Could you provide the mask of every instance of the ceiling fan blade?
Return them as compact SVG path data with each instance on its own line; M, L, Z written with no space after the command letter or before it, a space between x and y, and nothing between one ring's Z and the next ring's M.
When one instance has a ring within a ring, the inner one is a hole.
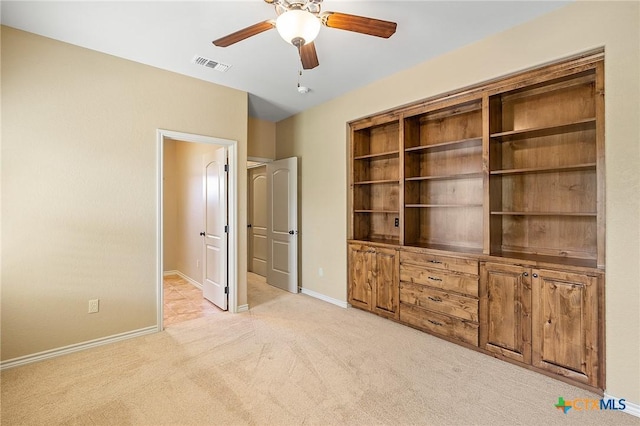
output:
M271 20L267 21L261 22L245 28L228 35L220 38L214 41L213 40L213 44L219 47L226 47L248 38L250 37L271 29L275 27L275 23Z
M322 14L322 23L327 27L340 29L379 37L388 38L396 32L397 23L393 22L336 12L326 12Z
M314 43L310 42L302 46L299 50L301 60L304 70L316 68L319 64L319 63Z

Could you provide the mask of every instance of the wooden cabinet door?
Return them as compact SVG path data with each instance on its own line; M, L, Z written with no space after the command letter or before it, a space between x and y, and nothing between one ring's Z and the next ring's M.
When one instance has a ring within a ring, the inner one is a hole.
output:
M517 266L489 263L482 263L481 267L480 284L480 347L486 350L523 363L530 363L531 357L531 324L530 320L531 296L531 282L530 269Z
M370 246L353 244L348 246L349 277L348 278L348 302L352 305L361 309L372 310L372 287L374 279L375 255L375 250Z
M581 274L544 270L533 270L533 303L532 322L533 330L532 361L533 365L572 379L595 386L599 386L598 355L599 351L598 326L598 278Z
M377 248L375 254L375 278L373 288L373 311L383 316L398 319L399 317L399 256L397 250Z

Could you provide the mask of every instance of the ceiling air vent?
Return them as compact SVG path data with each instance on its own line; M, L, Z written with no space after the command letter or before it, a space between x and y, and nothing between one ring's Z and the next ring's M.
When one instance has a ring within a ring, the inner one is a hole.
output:
M192 63L206 67L211 68L217 71L225 72L232 66L226 64L220 63L204 57L196 55L193 59Z

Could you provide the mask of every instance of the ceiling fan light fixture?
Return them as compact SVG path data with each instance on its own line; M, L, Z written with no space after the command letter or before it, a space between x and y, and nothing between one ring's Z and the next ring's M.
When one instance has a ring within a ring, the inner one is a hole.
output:
M320 20L314 15L308 11L297 9L293 9L285 12L278 16L276 23L276 28L278 32L285 41L298 47L311 42L316 38L320 30L321 24Z

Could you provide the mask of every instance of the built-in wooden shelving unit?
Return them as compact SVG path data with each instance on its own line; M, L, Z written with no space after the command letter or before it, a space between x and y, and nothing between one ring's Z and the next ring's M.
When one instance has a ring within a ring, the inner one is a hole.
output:
M604 77L603 54L599 52L512 76L352 122L349 163L349 302L356 306L504 359L521 363L539 371L597 391L604 389L604 341L603 308L605 253L604 138Z

